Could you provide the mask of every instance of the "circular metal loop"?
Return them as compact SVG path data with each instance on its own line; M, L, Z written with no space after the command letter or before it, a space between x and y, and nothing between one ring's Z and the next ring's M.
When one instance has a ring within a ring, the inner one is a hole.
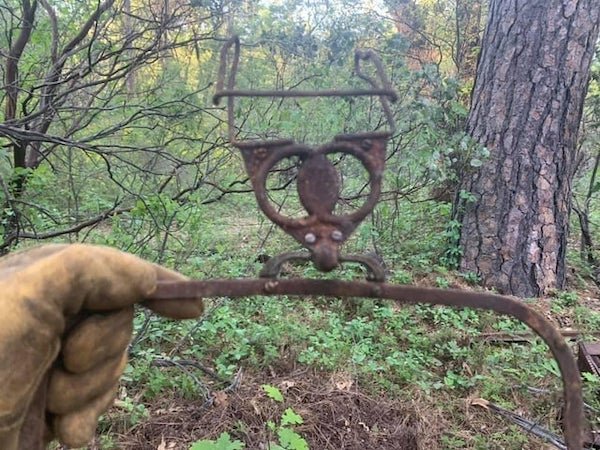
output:
M271 152L261 163L257 171L254 186L255 195L259 206L268 218L279 225L284 228L298 226L300 219L296 219L283 215L276 210L268 199L266 184L268 175L270 171L277 163L286 158L297 156L301 158L305 158L313 153L310 147L302 145L292 145L286 147L280 148L276 151ZM305 220L302 224L307 224Z
M255 185L255 193L259 206L272 221L283 227L292 228L309 225L319 220L335 224L349 221L358 222L365 218L372 210L376 204L381 191L381 173L376 164L367 152L354 143L348 142L334 142L313 150L309 146L299 145L294 145L282 148L272 152L262 161L256 174ZM281 160L295 156L302 158L309 158L315 155L326 155L335 153L342 153L351 155L359 160L369 175L370 192L362 206L352 213L343 215L336 215L332 213L322 212L315 214L308 213L308 218L296 219L282 214L277 211L268 199L266 185L269 172Z

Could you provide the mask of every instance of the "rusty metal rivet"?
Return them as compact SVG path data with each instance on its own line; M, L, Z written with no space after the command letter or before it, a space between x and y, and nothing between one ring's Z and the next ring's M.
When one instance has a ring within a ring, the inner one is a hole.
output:
M372 146L373 143L371 139L364 139L361 144L361 148L365 150L369 150Z
M338 230L334 230L333 232L332 230L331 236L332 240L337 241L339 242L343 240L343 234L342 232Z
M315 243L317 239L314 233L307 233L304 238L305 242L309 244L311 244Z
M267 281L264 286L264 290L266 293L270 293L274 291L278 284L278 282L276 281Z

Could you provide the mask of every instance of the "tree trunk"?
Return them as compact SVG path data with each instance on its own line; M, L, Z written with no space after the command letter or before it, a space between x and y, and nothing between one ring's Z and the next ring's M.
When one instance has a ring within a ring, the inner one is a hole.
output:
M488 21L483 39L467 130L476 141L489 149L490 157L477 172L467 175L463 183L463 190L472 193L472 201L457 206L463 217L460 244L463 251L460 270L478 273L486 285L504 293L525 297L539 296L553 289L563 287L565 280L565 259L571 198L571 184L575 146L600 19L600 2L596 0L491 0Z

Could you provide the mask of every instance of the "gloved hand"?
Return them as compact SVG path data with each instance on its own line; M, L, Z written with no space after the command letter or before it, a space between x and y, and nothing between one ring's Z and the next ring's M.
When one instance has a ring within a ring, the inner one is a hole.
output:
M157 281L175 281L186 279L181 275L144 261L134 256L110 248L78 244L44 246L0 258L0 449L7 450L39 448L32 430L41 424L45 429L46 442L55 437L64 444L74 447L85 445L93 436L98 418L111 404L115 395L119 378L126 364L126 354L132 331L133 305L139 303L164 316L176 319L195 318L203 312L202 299L160 300L143 300L156 289Z

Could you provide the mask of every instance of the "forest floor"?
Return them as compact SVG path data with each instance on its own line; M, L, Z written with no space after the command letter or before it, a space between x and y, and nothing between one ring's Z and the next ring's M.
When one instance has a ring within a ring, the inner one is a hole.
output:
M216 392L212 406L206 407L203 402L167 399L160 399L151 406L151 418L121 437L120 444L124 449L158 449L162 444L165 449L188 448L191 442L201 439L214 439L224 432L235 430L234 434L245 442L247 447L253 449L267 448L266 443L274 440L274 432L264 424L270 421L277 423L286 409L291 408L303 418L303 423L295 427L295 431L303 436L313 449L395 449L416 450L423 441L425 428L430 431L443 425L443 421L417 409L420 405L416 401L409 404L402 401L363 393L344 375L316 373L305 369L297 369L285 374L247 374L237 389L230 393ZM281 390L285 398L284 402L269 401L261 387L265 383Z

